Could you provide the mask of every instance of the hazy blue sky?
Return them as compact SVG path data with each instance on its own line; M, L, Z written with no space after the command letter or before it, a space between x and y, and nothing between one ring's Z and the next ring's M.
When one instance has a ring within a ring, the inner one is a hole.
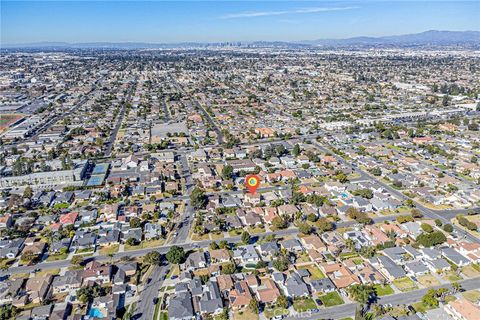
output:
M100 41L123 42L173 42L196 41L202 42L217 41L278 40L307 40L325 38L343 38L363 35L374 36L414 33L432 29L443 30L480 30L480 1L373 1L369 0L357 1L160 1L19 1L1 1L1 43L23 43L49 41L72 42L96 42Z

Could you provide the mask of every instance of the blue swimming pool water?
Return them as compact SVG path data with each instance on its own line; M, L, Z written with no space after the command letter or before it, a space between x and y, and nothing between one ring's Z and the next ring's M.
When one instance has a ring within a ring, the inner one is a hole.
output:
M103 318L105 317L101 311L97 308L91 308L89 312L89 316L99 318Z

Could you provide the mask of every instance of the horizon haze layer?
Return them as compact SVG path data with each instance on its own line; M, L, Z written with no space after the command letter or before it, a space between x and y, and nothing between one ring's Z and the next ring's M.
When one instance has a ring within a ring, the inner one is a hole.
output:
M149 43L206 43L272 41L293 42L320 39L345 39L355 37L379 37L420 33L429 30L439 30L462 31L467 30L480 31L478 19L480 11L480 3L475 1L368 1L172 1L168 2L152 1L100 1L96 2L66 1L1 1L1 45L14 45L39 42L70 43L94 43L99 42L122 43L132 42Z

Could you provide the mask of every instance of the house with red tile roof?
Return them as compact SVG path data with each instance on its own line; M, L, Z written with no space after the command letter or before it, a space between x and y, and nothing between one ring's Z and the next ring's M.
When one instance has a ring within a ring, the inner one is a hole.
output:
M72 212L65 214L61 215L59 219L59 223L64 226L74 224L78 217L78 212Z
M257 289L256 295L259 302L266 303L272 303L276 302L276 301L281 294L280 291L273 280L268 278L264 278L266 279L262 279L261 284Z
M239 281L234 284L234 289L230 291L229 298L230 305L232 309L237 310L242 308L248 306L253 297L251 293L248 285L246 281Z
M338 289L343 289L351 285L356 284L361 284L360 279L341 263L324 263L320 264L320 268L323 273L333 282Z

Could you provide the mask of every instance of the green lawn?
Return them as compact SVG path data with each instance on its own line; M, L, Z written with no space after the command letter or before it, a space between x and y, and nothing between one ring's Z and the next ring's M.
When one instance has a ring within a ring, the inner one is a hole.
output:
M164 312L160 313L160 320L168 320L168 314L167 312Z
M57 269L45 269L40 271L36 273L36 276L44 276L48 274L53 275L58 275L60 273L60 269L56 268Z
M95 251L93 247L89 248L87 248L77 249L75 253L77 254L86 253L90 253Z
M309 271L311 275L311 278L312 280L316 280L325 278L325 276L322 272L316 265L312 264L308 265L306 265L298 267L298 269L305 269Z
M401 291L405 292L407 291L411 291L417 288L417 287L414 282L410 278L406 277L402 277L404 278L401 278L393 280L393 284Z
M229 230L228 232L231 237L233 237L241 235L243 231L242 229L231 229L233 230Z
M350 258L356 258L358 257L358 253L354 252L350 252L352 253L341 253L340 256L339 256L342 261Z
M164 244L165 240L163 239L159 239L157 240L143 240L140 244L135 246L131 246L127 244L125 244L125 251L127 251L139 249L149 248L162 246Z
M65 260L68 256L68 254L66 253L64 254L53 254L48 256L46 261L54 261Z
M417 312L424 313L429 310L433 309L433 307L428 306L424 304L421 302L417 302L412 305L413 307Z
M312 298L295 298L293 302L293 308L298 312L302 312L310 310L315 309L317 308L317 304L315 302Z
M320 301L321 300L325 307L332 307L338 305L340 305L344 303L343 299L341 297L338 292L334 291L332 292L331 292L321 296L319 296Z
M265 232L265 228L257 226L255 227L248 227L248 231L250 234L254 234L263 233Z
M160 308L160 298L157 303L155 305L153 320L157 320L159 316Z
M394 293L394 290L388 285L383 286L381 285L376 285L374 286L376 290L378 296L381 296L390 295Z
M0 259L0 268L7 268L12 264L14 263L15 259L11 259L5 258L4 259Z

